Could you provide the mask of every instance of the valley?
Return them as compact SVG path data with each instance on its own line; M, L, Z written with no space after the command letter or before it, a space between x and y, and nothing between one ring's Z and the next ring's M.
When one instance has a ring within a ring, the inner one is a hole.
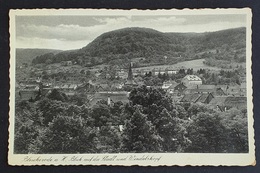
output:
M51 50L17 50L16 58L15 111L16 116L14 152L19 154L32 153L128 153L135 152L200 153L204 152L223 153L248 153L247 132L247 97L245 33L245 28L239 28L207 33L164 33L146 28L125 28L119 30L103 33L92 42L80 49L67 51Z

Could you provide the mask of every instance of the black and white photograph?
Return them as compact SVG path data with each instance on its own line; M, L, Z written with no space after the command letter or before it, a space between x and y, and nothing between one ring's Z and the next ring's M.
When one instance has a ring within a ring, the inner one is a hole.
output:
M11 44L10 75L9 164L18 165L102 165L189 165L249 165L254 163L253 113L251 63L251 9L212 9L190 10L94 10L89 9L73 10L39 10L14 10L10 12L10 40Z

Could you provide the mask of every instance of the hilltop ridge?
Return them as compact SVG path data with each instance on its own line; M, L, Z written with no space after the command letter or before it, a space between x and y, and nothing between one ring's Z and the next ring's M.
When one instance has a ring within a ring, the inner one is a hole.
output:
M163 57L167 57L167 63L174 63L188 60L204 58L210 58L217 60L240 62L245 62L246 34L246 28L238 28L219 31L215 32L197 33L164 33L148 28L134 28L126 28L103 33L90 43L81 49L67 52L61 52L54 55L51 54L42 56L37 56L33 61L34 64L43 63L57 63L63 61L71 60L78 63L87 62L91 65L106 63L110 63L116 61L117 63L129 61L134 58L143 58L139 63L148 64L159 64L165 61Z

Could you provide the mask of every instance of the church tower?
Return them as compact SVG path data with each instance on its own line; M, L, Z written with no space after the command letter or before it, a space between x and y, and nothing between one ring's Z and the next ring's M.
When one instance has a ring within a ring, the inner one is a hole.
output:
M128 76L127 80L133 80L132 66L132 61L129 66L129 69Z
M134 81L132 69L132 63L130 63L129 68L127 80L124 85L125 85L125 88L126 86L129 90L129 86L130 88L135 87L139 85Z

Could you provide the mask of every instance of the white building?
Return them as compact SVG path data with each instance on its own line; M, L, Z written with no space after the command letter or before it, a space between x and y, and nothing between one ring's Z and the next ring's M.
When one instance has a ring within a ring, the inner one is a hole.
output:
M156 75L158 75L160 72L160 74L164 74L165 72L165 70L160 68L154 68L153 70L153 74Z
M118 77L122 79L127 79L128 73L126 72L122 69L121 69L117 71L116 76L117 77Z
M182 80L181 82L186 86L193 85L201 85L202 83L202 82L201 78L195 75L186 75Z
M177 70L172 69L174 68L169 67L165 69L166 73L169 74L177 74Z
M174 81L165 81L164 83L163 81L162 89L163 89L167 90L170 86L175 85L176 85L176 82Z

